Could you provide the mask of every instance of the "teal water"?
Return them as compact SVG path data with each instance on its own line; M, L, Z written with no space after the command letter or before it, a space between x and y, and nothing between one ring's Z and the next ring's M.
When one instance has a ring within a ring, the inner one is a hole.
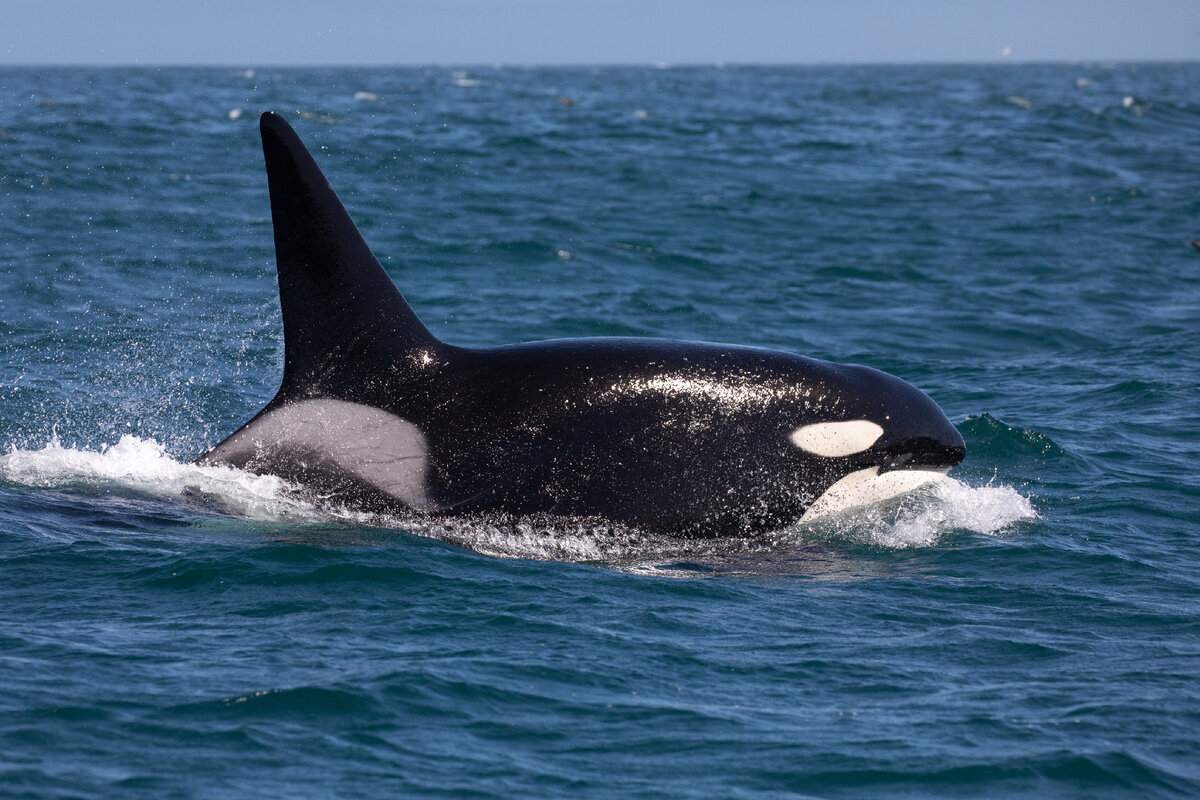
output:
M0 796L21 797L435 796L744 797L1186 797L1200 794L1199 406L1200 220L1200 64L1038 66L286 70L0 69ZM483 345L568 336L643 335L753 344L885 369L928 391L963 432L969 455L945 485L750 542L681 543L618 530L412 525L312 508L274 479L189 465L274 395L283 362L269 211L255 120L267 108L283 112L306 141L391 275L436 336L456 344Z

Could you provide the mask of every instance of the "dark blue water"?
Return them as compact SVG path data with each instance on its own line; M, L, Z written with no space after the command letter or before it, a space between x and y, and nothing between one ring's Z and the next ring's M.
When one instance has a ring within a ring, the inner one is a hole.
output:
M440 796L741 797L1167 797L1200 795L1200 478L1200 254L1187 241L1200 236L1200 64L978 67L285 70L0 69L0 757L0 795L18 797ZM283 112L305 139L391 275L436 336L456 344L485 345L564 336L645 335L753 344L885 369L925 389L959 426L970 452L951 480L887 503L747 542L680 543L624 531L530 525L389 527L395 521L313 509L275 479L189 465L274 395L283 365L269 210L255 120L266 108Z

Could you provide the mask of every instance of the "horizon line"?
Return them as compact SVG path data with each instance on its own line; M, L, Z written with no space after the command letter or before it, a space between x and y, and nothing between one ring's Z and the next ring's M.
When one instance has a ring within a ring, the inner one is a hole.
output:
M1200 64L1200 58L1092 58L1024 59L1003 57L984 60L947 59L943 60L815 61L738 61L710 60L699 61L525 62L473 62L469 61L405 62L366 61L360 62L249 62L204 61L156 62L126 61L101 62L93 61L15 62L0 61L0 68L89 68L93 69L126 68L165 69L188 68L221 69L418 68L461 68L516 69L562 68L571 69L636 68L668 69L681 68L834 67L953 66L1030 66L1037 65L1094 67L1140 65Z

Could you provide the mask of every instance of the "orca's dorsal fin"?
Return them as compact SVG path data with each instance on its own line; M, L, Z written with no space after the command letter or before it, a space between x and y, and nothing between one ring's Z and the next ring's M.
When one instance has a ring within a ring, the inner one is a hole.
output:
M395 363L422 350L436 350L443 347L421 323L371 251L300 138L280 115L268 111L259 119L270 194L285 345L284 377L277 400L324 395L349 399L367 387L354 385L372 379L372 368Z

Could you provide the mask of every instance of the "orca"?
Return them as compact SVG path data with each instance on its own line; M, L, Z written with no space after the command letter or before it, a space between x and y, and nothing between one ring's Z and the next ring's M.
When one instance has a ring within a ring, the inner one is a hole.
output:
M783 529L797 522L896 494L944 475L965 456L964 440L933 399L903 380L868 367L830 363L774 350L734 345L642 338L580 338L466 349L439 341L425 328L379 263L301 140L281 116L267 111L260 120L273 223L284 338L283 380L275 397L245 425L197 460L201 465L227 465L292 481L325 505L419 518L476 517L515 520L593 520L644 532L689 537L746 537Z

